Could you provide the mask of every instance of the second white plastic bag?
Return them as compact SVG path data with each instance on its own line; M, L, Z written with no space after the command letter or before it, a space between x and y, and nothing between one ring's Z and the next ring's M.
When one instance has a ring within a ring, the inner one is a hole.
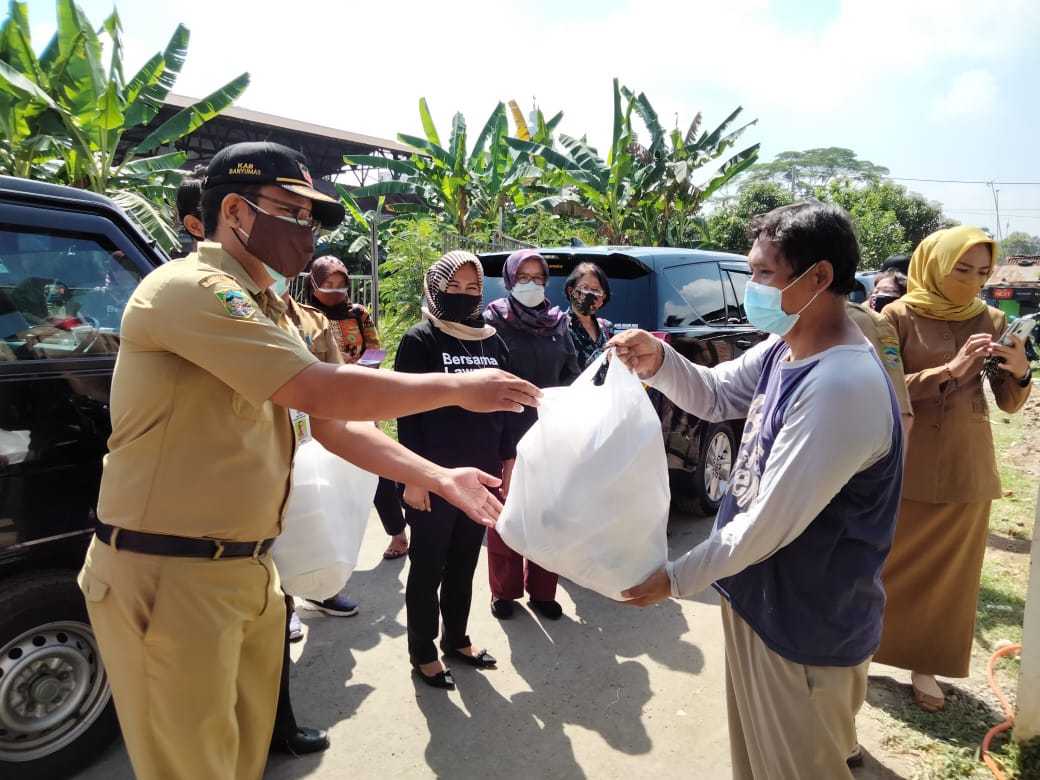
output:
M509 547L545 568L608 597L620 599L620 591L640 583L667 561L667 527L670 493L660 422L640 381L617 360L612 360L602 387L592 382L605 357L594 362L570 387L545 390L538 421L520 441L508 499L496 529Z
M298 448L294 458L292 486L283 517L283 531L274 544L272 552L285 591L291 595L318 600L330 599L342 589L356 565L365 529L367 525L378 480L376 476L360 469L330 452L314 439L309 439Z

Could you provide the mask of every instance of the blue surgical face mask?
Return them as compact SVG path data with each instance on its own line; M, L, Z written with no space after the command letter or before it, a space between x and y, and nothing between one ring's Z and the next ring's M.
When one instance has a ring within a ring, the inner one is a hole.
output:
M274 281L270 288L278 298L282 298L288 289L289 283L288 278L264 263L264 267L267 273Z
M746 285L744 295L744 309L750 324L759 329L783 337L796 325L802 311L811 305L822 290L817 292L799 312L792 314L786 313L782 307L782 293L802 279L816 264L781 289L750 281Z

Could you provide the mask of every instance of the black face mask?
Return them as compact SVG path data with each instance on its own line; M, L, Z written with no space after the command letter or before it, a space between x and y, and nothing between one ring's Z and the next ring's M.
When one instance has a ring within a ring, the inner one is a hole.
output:
M899 296L879 295L871 298L869 305L874 311L879 313L889 304L899 299Z
M458 293L436 292L434 296L434 302L438 310L440 319L451 322L468 324L478 318L482 296Z
M591 315L598 301L597 296L590 294L581 295L577 293L572 295L572 304L574 309L580 314L584 316Z

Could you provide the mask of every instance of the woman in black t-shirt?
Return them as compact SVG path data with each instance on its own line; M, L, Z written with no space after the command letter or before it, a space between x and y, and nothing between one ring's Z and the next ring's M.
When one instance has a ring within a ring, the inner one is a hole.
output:
M446 656L478 668L494 667L495 659L485 650L477 651L466 633L472 595L472 582L485 529L467 518L465 514L425 490L409 485L404 490L407 522L411 528L410 565L406 590L406 604L410 661L421 680L434 687L454 689L454 679L439 659L435 643L438 633L438 611L445 627L440 646ZM406 332L397 351L395 371L460 373L486 368L509 369L508 349L493 328L485 324L480 315L483 273L479 260L469 252L452 251L433 264L425 278L424 321ZM446 467L475 467L497 476L515 457L514 429L508 413L478 414L454 406L398 419L399 442L429 460Z

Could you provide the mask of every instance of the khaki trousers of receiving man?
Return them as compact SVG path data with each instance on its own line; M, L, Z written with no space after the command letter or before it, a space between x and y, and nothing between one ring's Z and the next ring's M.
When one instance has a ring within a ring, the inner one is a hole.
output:
M111 686L121 728L135 774L141 780L257 780L264 772L273 728L282 660L285 607L276 570L269 556L215 560L146 555L114 549L94 538L79 580Z
M869 659L854 667L831 667L807 666L791 662L769 649L749 625L722 599L722 615L725 639L727 704L732 767L734 780L833 780L853 777L845 760L857 750L855 718L865 698Z

